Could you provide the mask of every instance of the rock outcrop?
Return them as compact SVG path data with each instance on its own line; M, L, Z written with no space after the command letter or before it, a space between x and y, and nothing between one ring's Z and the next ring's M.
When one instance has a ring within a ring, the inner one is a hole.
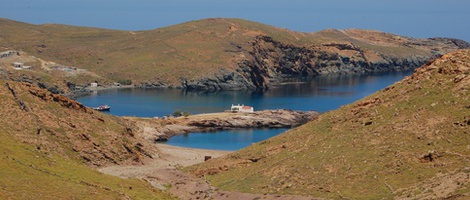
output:
M208 132L222 130L249 128L289 128L302 125L317 117L320 113L313 111L297 111L285 109L281 109L277 110L270 110L258 111L251 113L232 113L228 112L195 115L187 117L180 117L174 118L153 120L149 122L142 119L138 119L128 118L132 121L141 126L142 131L147 129L147 133L143 134L146 139L153 141L165 141L173 136L193 132ZM148 127L154 127L152 131L148 130Z
M260 111L252 113L239 113L222 118L218 118L199 120L193 120L188 123L188 125L202 128L206 129L210 131L214 129L225 129L248 128L288 128L298 126L306 123L316 117L320 113L313 111L296 111L285 109L281 109L279 110L268 110Z
M254 83L252 78L238 72L229 72L225 70L221 70L220 74L215 75L211 78L205 78L198 80L182 80L182 87L187 90L209 91L222 90L243 90L254 89L259 88Z
M142 139L135 137L132 126L119 118L94 111L84 106L80 103L58 94L51 93L47 90L30 83L0 80L0 97L2 101L0 108L2 114L0 132L7 134L45 154L57 154L64 157L86 163L92 166L104 166L113 164L134 163L140 163L142 158L153 157L158 151L150 143Z
M375 72L400 71L412 70L441 55L441 53L457 49L469 48L470 44L461 40L449 38L433 38L425 40L412 40L399 45L405 47L415 49L426 49L427 53L399 55L384 53L363 48L350 42L341 42L323 43L322 45L300 46L289 44L285 44L274 39L272 37L259 35L251 43L251 49L247 50L248 57L238 63L239 68L234 72L225 72L210 78L189 81L185 80L182 83L182 87L189 90L230 90L253 89L266 89L274 85L294 79L308 79L319 75L338 74L359 74Z

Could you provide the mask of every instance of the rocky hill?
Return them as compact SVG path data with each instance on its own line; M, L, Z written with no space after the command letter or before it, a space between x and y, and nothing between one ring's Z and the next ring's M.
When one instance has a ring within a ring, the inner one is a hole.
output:
M152 189L150 185L142 181L128 180L123 180L116 177L106 176L91 168L119 164L138 164L145 158L158 156L158 150L145 140L134 137L134 127L124 120L92 110L74 101L60 95L54 94L33 84L0 79L0 124L0 150L1 154L0 171L0 199L71 199L75 198L86 199L123 199L135 198L139 199L166 198L170 197L156 190Z
M300 33L240 19L205 19L147 31L123 31L50 24L33 25L0 18L0 47L6 50L15 49L51 61L88 70L106 79L101 81L109 83L118 82L130 82L145 87L168 87L185 88L191 90L227 90L268 88L275 84L293 79L314 77L321 74L358 73L412 69L420 66L429 60L445 53L470 46L467 42L456 39L444 38L416 39L377 31L359 30L326 30L314 33ZM75 80L74 84L83 84L84 81Z
M464 199L470 198L470 70L470 50L463 50L445 55L417 69L414 74L401 81L357 102L323 114L318 119L280 135L237 152L192 167L188 170L207 179L216 186L226 190L274 194L291 194L336 199Z

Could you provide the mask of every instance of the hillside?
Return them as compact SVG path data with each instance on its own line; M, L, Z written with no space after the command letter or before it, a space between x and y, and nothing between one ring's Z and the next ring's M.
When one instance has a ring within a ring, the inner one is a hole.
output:
M294 78L307 78L321 74L360 73L411 69L422 65L432 58L445 53L470 46L467 42L449 38L415 39L377 31L359 30L326 30L314 33L300 33L240 19L222 19L218 18L194 21L148 31L122 31L51 24L37 25L28 24L0 18L0 47L6 50L12 49L22 51L37 57L66 65L85 69L105 78L102 82L107 85L117 81L129 81L145 87L173 87L197 90L228 90L253 88L268 88L275 84ZM74 85L94 80L90 77L81 77L82 79L74 80Z
M188 168L191 172L200 176L204 175L212 184L222 189L245 192L304 195L314 197L341 199L470 199L470 128L470 50L463 50L445 55L417 69L414 74L401 81L357 102L323 114L317 119L285 133L237 152Z
M71 66L67 66L63 64L44 60L21 51L9 50L11 51L6 51L0 54L0 75L3 79L34 84L55 94L73 95L88 94L90 90L82 86L88 86L92 82L96 81L101 83L106 82L107 79L87 70ZM13 63L22 63L24 68L18 67L14 68Z
M134 137L133 126L124 120L97 112L85 107L79 103L59 95L53 94L30 83L21 83L0 79L0 116L0 150L1 154L0 171L0 199L71 199L75 198L84 199L153 199L157 198L170 199L168 195L154 189L147 182L130 179L126 180L100 173L92 168L118 164L140 164L144 158L156 156L159 151L145 140Z

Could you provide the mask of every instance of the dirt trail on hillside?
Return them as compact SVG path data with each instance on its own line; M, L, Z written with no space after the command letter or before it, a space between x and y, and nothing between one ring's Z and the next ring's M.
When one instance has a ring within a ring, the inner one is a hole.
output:
M112 175L118 176L122 178L135 178L142 179L148 182L153 186L159 189L167 191L172 194L181 199L220 199L224 200L255 199L288 199L297 200L312 199L314 198L285 195L269 195L222 191L212 186L205 180L180 171L178 168L204 162L204 156L210 156L213 158L222 156L231 152L227 151L220 151L199 149L195 149L179 147L162 144L155 144L160 150L159 158L144 160L144 165L116 166L112 166L100 169L101 172Z
M206 156L213 158L221 157L231 152L223 151L186 148L156 143L155 145L159 150L159 154L153 156L153 159L148 158L144 160L142 165L112 166L100 169L100 172L125 178L138 178L146 181L156 188L167 191L172 194L182 199L296 199L311 199L313 198L294 196L249 194L237 192L230 192L218 190L203 179L183 172L177 169L199 163L204 162ZM303 112L287 110L268 110L251 113L234 113L228 112L194 115L187 117L183 117L164 119L125 117L126 120L135 127L136 137L140 137L150 141L157 141L158 138L168 138L175 135L184 133L204 130L216 127L223 129L228 127L235 128L265 126L286 127L297 126L306 122L318 116L318 112Z

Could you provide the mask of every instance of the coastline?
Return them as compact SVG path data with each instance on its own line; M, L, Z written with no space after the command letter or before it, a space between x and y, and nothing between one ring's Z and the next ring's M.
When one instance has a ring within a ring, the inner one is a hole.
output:
M166 141L173 136L194 132L210 132L224 130L255 128L290 128L302 125L318 117L320 113L313 111L297 111L285 109L280 109L276 110L266 110L251 112L230 112L208 113L178 117L160 118L122 117L126 120L138 128L144 138L153 142L159 142Z
M203 149L183 147L159 143L156 143L157 148L162 152L160 156L170 163L169 164L174 167L183 167L192 165L200 163L205 161L205 156L210 156L211 158L215 158L223 156L230 153L235 151L215 150Z
M81 88L77 90L73 90L69 93L71 94L64 94L64 96L65 96L72 99L76 99L78 98L88 96L93 94L91 93L102 91L115 89L119 89L138 88L134 85L126 85L124 86L100 86L94 87L88 86Z
M215 158L220 157L233 152L234 151L229 151L213 150L190 148L175 146L164 144L156 143L155 145L159 150L160 152L156 158L150 159L145 159L142 165L119 166L119 165L105 167L100 169L101 172L117 176L124 178L135 177L139 177L145 174L150 173L154 170L159 169L175 169L192 165L204 162L205 156L211 156L211 158Z
M213 158L221 157L233 152L227 151L209 150L180 147L163 144L155 144L160 151L159 157L151 159L145 159L142 165L120 165L105 167L97 170L102 173L124 178L133 178L140 179L145 181L155 188L165 191L181 199L207 199L210 197L217 197L214 199L224 199L228 200L235 199L264 199L268 200L285 199L310 200L315 198L301 196L289 195L254 194L221 190L214 187L205 179L192 175L180 170L183 167L193 165L204 162L204 156L210 156Z
M90 87L90 86L85 89L87 89L91 91L91 92L107 90L116 89L121 89L132 88L136 88L136 86L134 85L125 85L123 86L112 86L102 87L104 86Z

